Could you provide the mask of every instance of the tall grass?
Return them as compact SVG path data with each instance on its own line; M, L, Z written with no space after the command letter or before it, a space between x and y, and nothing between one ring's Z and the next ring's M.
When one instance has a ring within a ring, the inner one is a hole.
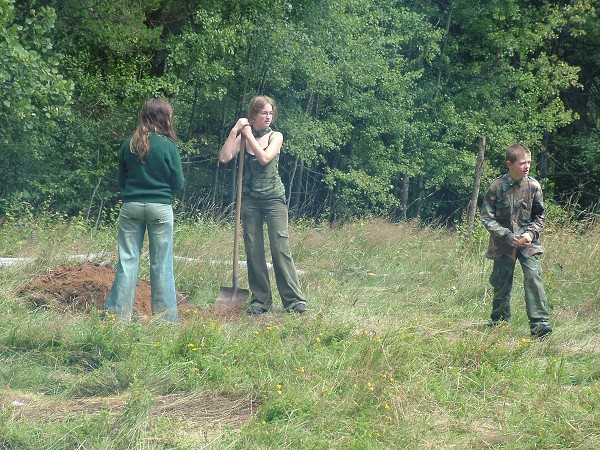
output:
M492 265L484 257L488 236L479 226L470 240L446 229L373 220L329 228L309 223L293 223L291 234L293 252L310 311L301 317L284 313L277 297L272 312L257 318L244 315L237 321L220 321L208 313L222 286L231 286L232 226L208 221L176 224L176 287L200 310L176 326L155 323L126 325L100 319L99 314L65 315L56 311L35 309L14 293L18 286L52 266L69 262L74 254L115 264L117 235L114 229L91 231L81 223L47 223L5 224L0 230L0 256L26 256L29 260L0 270L0 448L21 449L229 449L360 449L415 448L592 449L600 447L599 382L600 378L599 293L600 227L550 226L544 238L546 252L542 260L555 332L545 341L530 340L520 274L517 270L513 302L514 315L510 325L490 330L484 326L490 311L491 294L487 282ZM141 277L148 277L147 257L142 263ZM241 284L246 286L246 271L242 265Z

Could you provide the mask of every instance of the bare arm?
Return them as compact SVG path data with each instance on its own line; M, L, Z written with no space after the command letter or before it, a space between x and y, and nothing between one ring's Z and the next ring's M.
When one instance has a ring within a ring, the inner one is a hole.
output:
M251 130L247 119L241 117L236 123L229 133L227 140L224 143L219 153L219 163L225 164L232 160L240 151L240 146L241 138L240 133L242 129L246 129Z

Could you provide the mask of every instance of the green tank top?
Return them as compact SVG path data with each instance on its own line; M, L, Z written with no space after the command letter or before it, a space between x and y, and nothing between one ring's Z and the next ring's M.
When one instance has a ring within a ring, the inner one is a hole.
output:
M255 156L245 153L244 173L243 182L243 195L248 195L255 198L277 198L285 195L285 189L279 174L278 167L279 154L274 157L269 163L263 166L258 161Z

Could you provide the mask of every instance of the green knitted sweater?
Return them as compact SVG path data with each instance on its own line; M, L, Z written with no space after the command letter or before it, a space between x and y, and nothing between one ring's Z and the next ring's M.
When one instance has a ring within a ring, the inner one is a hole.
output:
M145 162L141 163L138 155L131 152L129 147L131 138L127 139L121 146L119 154L119 184L122 189L121 198L124 202L141 202L171 204L173 191L182 189L184 182L182 167L178 148L171 139L153 132L149 137L150 151Z

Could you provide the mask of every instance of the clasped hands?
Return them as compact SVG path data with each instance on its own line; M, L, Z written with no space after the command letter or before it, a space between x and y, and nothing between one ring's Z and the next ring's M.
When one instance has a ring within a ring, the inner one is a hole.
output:
M236 123L235 127L236 131L236 134L240 134L240 133L247 137L252 133L251 127L249 122L247 118L240 118Z
M521 235L520 236L516 235L515 236L512 243L510 244L514 247L524 247L532 243L533 237L530 232L526 232Z

